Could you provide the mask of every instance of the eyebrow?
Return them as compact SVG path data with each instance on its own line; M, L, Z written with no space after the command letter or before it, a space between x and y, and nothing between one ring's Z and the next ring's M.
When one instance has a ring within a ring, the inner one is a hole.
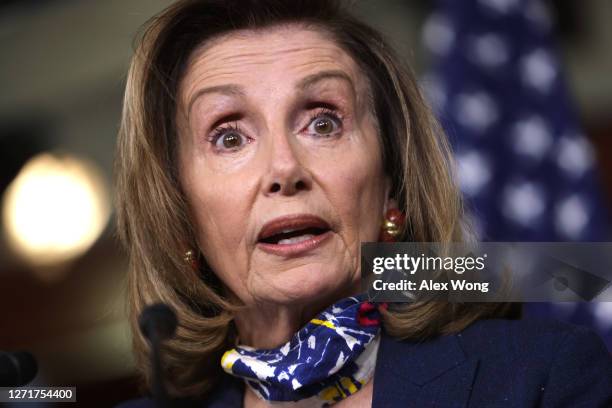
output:
M328 79L339 79L348 82L354 94L355 94L355 86L350 76L341 70L326 70L304 77L297 83L296 88L298 90L303 91L313 86L320 81ZM190 112L192 107L196 100L206 94L216 93L235 96L244 97L246 94L242 86L235 84L225 84L223 85L213 86L200 89L191 97L188 106L187 112Z
M316 83L322 80L327 79L338 79L343 80L349 83L353 90L354 88L354 84L350 76L343 71L339 70L328 70L313 74L308 76L299 81L296 88L303 91L312 86Z

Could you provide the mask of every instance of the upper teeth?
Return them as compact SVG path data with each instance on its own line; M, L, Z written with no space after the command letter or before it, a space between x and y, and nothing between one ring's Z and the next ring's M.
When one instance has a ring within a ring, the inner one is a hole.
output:
M279 240L278 243L279 245L290 244L294 243L301 242L314 237L314 235L310 234L304 234L306 235L301 235L296 237L285 239Z

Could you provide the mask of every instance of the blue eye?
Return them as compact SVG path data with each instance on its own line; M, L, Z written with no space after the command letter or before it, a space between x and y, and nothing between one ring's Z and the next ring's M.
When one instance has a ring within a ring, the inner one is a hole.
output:
M309 123L308 128L309 133L326 137L336 133L341 130L342 126L342 122L338 115L333 111L329 109L323 109L314 114Z

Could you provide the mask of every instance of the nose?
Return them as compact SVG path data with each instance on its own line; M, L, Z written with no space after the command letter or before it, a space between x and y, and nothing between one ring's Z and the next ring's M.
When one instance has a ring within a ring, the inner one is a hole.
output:
M269 196L274 195L291 196L303 191L310 190L312 183L311 177L301 160L299 152L299 146L293 146L287 135L277 135L270 138L269 151L269 166L263 184L264 194Z

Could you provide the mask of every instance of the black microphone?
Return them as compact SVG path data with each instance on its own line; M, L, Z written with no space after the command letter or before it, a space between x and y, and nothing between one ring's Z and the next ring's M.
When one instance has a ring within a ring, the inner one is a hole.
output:
M167 305L163 303L158 303L146 307L139 316L139 327L144 337L149 341L151 348L150 354L152 371L152 393L157 406L160 408L167 408L171 406L163 380L161 353L160 345L162 341L173 337L177 327L178 322L175 312Z
M19 352L4 352L0 351L0 387L19 387L27 384L33 380L36 375L38 370L38 366L36 361L32 354L23 351Z

